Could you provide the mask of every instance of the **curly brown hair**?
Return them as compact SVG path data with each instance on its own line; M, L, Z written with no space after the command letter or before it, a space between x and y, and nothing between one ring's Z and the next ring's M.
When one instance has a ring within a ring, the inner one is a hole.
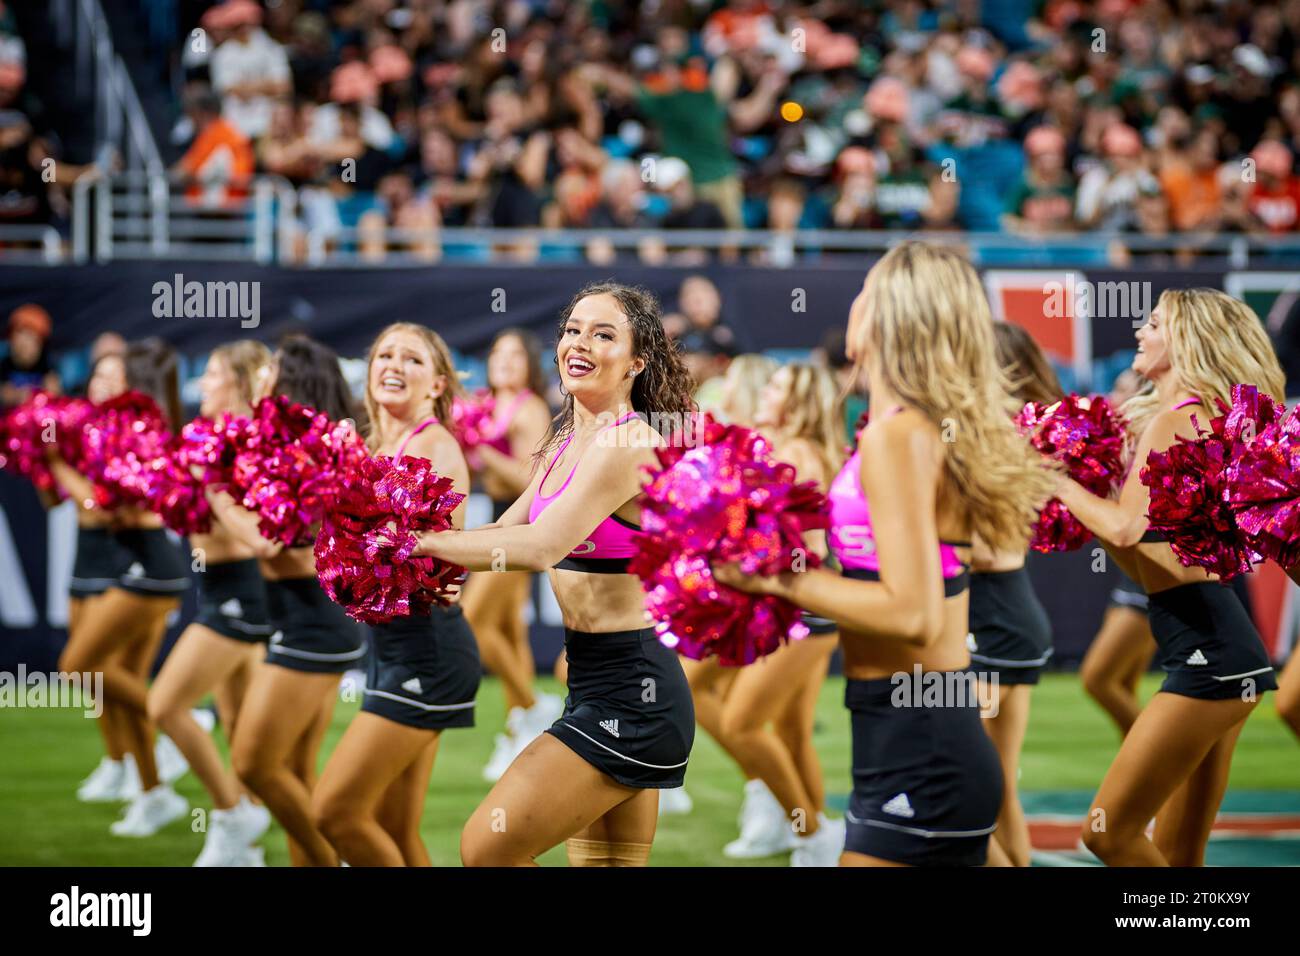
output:
M676 346L664 330L660 303L655 295L645 288L604 281L589 284L581 288L561 313L557 328L557 337L562 335L576 305L588 296L609 295L615 299L632 330L633 354L646 362L645 368L633 381L631 400L633 411L650 414L650 422L689 423L696 408L692 393L692 380ZM560 412L554 418L551 436L535 455L542 459L571 434L574 422L574 399L566 393Z

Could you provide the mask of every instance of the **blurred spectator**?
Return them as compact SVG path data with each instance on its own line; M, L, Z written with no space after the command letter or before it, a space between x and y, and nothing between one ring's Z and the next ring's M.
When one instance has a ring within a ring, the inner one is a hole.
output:
M1223 195L1219 172L1218 139L1209 129L1201 129L1188 143L1175 141L1175 152L1160 172L1160 183L1169 206L1169 219L1174 229L1215 231L1221 227Z
M292 81L288 59L282 46L269 37L261 28L263 14L259 5L251 0L229 0L209 12L210 22L229 31L229 37L212 51L210 65L211 86L223 98L223 115L249 139L263 135L269 126L274 99L291 91Z
M606 164L601 173L601 197L590 213L589 224L592 229L648 229L653 227L653 221L646 213L646 195L638 167L630 161L616 159ZM613 262L617 257L616 249L608 239L600 238L588 242L586 252L589 261L603 265Z
M1259 143L1250 155L1255 167L1255 181L1249 189L1246 203L1254 228L1272 233L1292 232L1300 228L1300 179L1292 174L1294 161L1291 153L1283 144L1273 141Z
M0 360L0 395L6 408L25 402L35 388L57 393L60 388L59 377L48 354L47 343L53 326L47 310L38 305L29 303L18 307L9 316L7 329L8 351Z
M1101 138L1101 149L1104 159L1085 173L1080 181L1077 198L1076 215L1079 226L1087 229L1122 230L1136 225L1136 208L1139 191L1158 189L1158 183L1143 165L1143 151L1140 136L1131 126L1114 124L1106 128Z
M101 358L108 355L125 355L128 347L125 338L117 332L107 331L98 335L91 344L89 363L91 367Z
M212 91L200 88L186 96L185 110L196 132L195 140L173 169L173 175L191 184L186 194L189 201L209 209L219 209L247 195L247 182L255 169L253 150L248 140L240 130L222 116L221 100Z
M1024 142L1027 166L1020 184L1009 197L1002 224L1009 231L1022 234L1070 231L1073 227L1075 188L1073 178L1065 167L1066 143L1064 136L1054 127L1038 126L1027 135Z
M382 260L391 246L408 250L410 255L425 261L437 261L441 252L437 239L439 223L436 205L426 196L417 194L410 177L405 172L390 173L380 180L377 191L378 208L369 211L362 215L358 224L359 249L362 258L371 261ZM388 234L389 227L412 235L399 238Z
M722 300L716 285L704 275L694 275L686 278L679 287L678 298L679 312L686 321L688 327L683 331L687 335L694 335L731 354L737 352L735 332L721 320Z

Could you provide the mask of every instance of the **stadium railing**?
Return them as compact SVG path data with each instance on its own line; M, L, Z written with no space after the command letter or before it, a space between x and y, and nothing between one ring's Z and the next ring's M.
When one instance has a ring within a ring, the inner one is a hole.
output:
M1024 235L996 232L878 230L631 230L445 227L429 230L387 228L380 232L351 227L309 225L295 187L279 176L256 176L232 189L218 190L218 203L200 195L202 189L147 168L113 173L94 170L73 185L70 249L47 227L0 226L0 261L57 262L69 253L76 263L137 259L184 259L250 262L312 268L426 267L434 263L593 263L602 265L639 259L646 264L700 264L683 260L684 251L703 251L705 258L779 268L884 251L904 239L921 235L928 240L962 246L980 267L1109 266L1269 268L1300 268L1300 235L1173 233L1161 236L1107 232Z

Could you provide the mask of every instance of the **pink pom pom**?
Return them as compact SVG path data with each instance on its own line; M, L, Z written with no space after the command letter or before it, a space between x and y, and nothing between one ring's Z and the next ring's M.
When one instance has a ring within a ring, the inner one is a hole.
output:
M758 433L736 426L724 426L706 416L702 444L687 448L681 435L655 451L661 468L650 469L642 511L642 548L629 564L629 571L638 575L647 594L647 607L662 642L694 660L716 655L723 666L745 665L776 650L784 640L806 637L799 607L771 595L750 595L715 582L710 563L738 562L748 575L770 575L790 570L792 555L806 553L802 533L829 526L825 499L812 482L796 483L794 467L772 460L770 445ZM816 554L806 554L807 568L821 564Z
M453 402L451 431L465 452L471 468L477 470L482 467L477 451L482 446L490 446L503 453L509 453L508 438L505 431L495 420L496 408L495 397L490 389L480 389L468 396L457 396Z
M171 436L164 415L154 400L143 393L130 391L103 402L83 427L80 469L95 486L95 498L99 508L110 509L125 505L146 505L156 498L160 480L169 460L168 448Z
M1285 408L1250 385L1233 386L1231 407L1220 406L1221 414L1210 421L1208 432L1193 418L1199 437L1191 439L1180 438L1164 452L1151 452L1139 478L1150 491L1149 526L1166 537L1176 557L1185 566L1198 566L1225 579L1250 571L1260 555L1241 531L1232 502L1235 497L1245 511L1260 502L1250 497L1259 491L1251 482L1256 468L1250 463L1239 469L1238 488L1231 490L1230 468L1234 462L1250 455L1250 446L1260 432L1275 424Z
M1227 469L1227 500L1246 545L1251 551L1288 569L1300 563L1300 408L1294 409L1282 419L1283 408L1262 396L1271 407L1252 418L1247 416L1252 408L1251 396L1242 395L1244 401L1238 402L1238 390L1234 389L1234 401L1225 423L1225 434L1230 430L1228 424L1243 404L1246 408L1245 425L1235 430L1237 450ZM1248 439L1251 431L1255 432L1253 440Z
M226 414L216 420L200 417L187 424L171 443L158 482L157 494L152 504L166 526L182 535L210 533L212 514L205 492L208 485L224 485L230 480L240 435L249 428L250 420L246 417Z
M38 489L55 492L61 499L65 495L50 472L46 455L51 446L55 447L66 461L75 462L81 457L81 429L87 419L94 414L94 407L86 400L51 395L38 390L23 403L9 410L0 422L0 468L29 479Z
M331 422L326 415L280 396L259 401L251 421L236 438L236 450L230 472L229 491L243 506L259 515L259 530L263 536L291 548L310 544L329 500L338 495L348 475L365 456L365 449L350 422Z
M1028 437L1037 450L1064 464L1068 476L1094 494L1107 497L1122 478L1125 435L1122 424L1103 396L1081 396L1073 393L1052 405L1029 402L1016 418L1017 428ZM1029 545L1039 552L1076 550L1084 545L1093 535L1054 497L1042 508Z
M384 623L402 616L427 613L435 605L447 605L446 590L464 579L465 569L429 556L411 556L418 532L449 530L452 514L465 497L452 490L452 479L435 474L428 459L407 457L398 460L384 456L363 459L349 474L335 498L327 503L315 547L318 577L325 592L354 619L371 624ZM385 545L383 541L396 541L397 545Z

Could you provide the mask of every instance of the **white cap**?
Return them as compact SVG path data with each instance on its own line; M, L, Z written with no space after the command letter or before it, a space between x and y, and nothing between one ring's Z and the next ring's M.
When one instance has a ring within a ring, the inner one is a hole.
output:
M661 157L656 164L654 174L654 185L661 190L670 190L683 180L689 177L690 173L689 167L681 158L671 157Z

